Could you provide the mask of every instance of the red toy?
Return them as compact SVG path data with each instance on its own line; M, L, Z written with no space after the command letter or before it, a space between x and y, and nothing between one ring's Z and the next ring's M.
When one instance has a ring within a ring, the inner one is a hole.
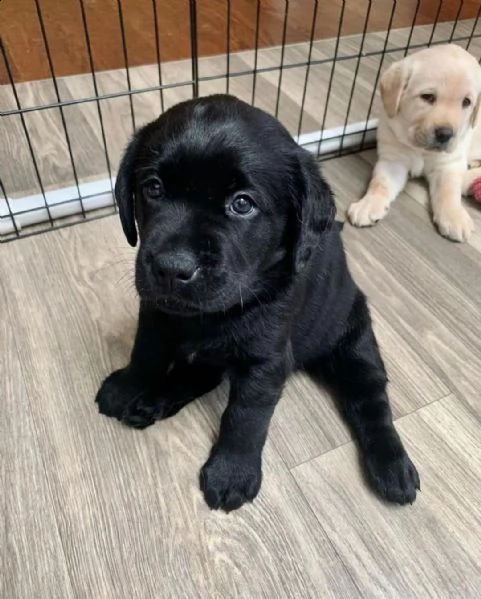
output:
M471 192L475 200L476 201L481 203L481 177L477 177L473 182L471 186Z

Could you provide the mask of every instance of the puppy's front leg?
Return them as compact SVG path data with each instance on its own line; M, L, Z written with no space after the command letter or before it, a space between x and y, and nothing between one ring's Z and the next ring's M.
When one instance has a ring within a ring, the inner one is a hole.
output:
M164 320L160 314L148 306L141 304L139 314L138 327L129 365L125 368L112 372L103 382L97 394L96 400L100 413L115 418L138 428L144 428L152 424L158 417L155 412L155 408L172 356L171 348L168 339L168 333L162 325Z
M396 198L405 186L408 176L408 168L403 163L379 160L376 164L366 193L362 199L350 205L347 214L351 224L360 227L370 226L376 223L386 215L390 205Z
M432 171L428 176L429 185L433 214L433 219L441 235L453 240L461 242L467 241L474 229L474 224L466 209L462 206L461 199L463 188L463 184L465 176L463 170L444 170Z
M206 501L210 508L230 511L238 508L247 501L252 501L259 491L262 477L261 465L262 461L262 452L271 418L282 391L286 376L286 368L283 361L274 363L270 362L237 371L231 378L231 389L229 403L222 417L219 437L208 460L201 471L200 482Z

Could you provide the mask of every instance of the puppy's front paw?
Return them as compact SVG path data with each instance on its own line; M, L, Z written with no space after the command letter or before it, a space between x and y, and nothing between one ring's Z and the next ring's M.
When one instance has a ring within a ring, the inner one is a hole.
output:
M389 207L389 203L383 198L377 195L371 195L367 194L360 200L350 205L347 212L348 218L352 225L360 227L365 227L374 225L380 220L384 218L388 211Z
M420 480L417 470L404 449L401 449L400 454L396 455L390 454L389 449L384 455L380 452L367 454L365 461L369 478L372 485L379 495L389 502L397 503L403 505L409 503L413 503L416 497L416 490L420 490Z
M95 400L98 405L99 412L107 416L116 418L126 424L138 428L144 428L154 423L156 419L156 404L152 399L151 395L148 389L125 368L115 371L105 379L98 392Z
M458 205L454 206L445 206L435 211L433 219L441 235L454 241L463 242L467 241L474 230L474 223L466 210L463 206Z
M203 467L200 474L200 483L206 502L211 509L222 509L227 512L237 509L248 501L252 501L258 493L261 485L262 476L260 456L245 456L230 453L224 450L214 450L209 459Z
M121 369L111 373L103 382L97 394L95 401L98 405L99 412L107 416L116 418L120 420L125 406L131 397L132 389L132 384L127 369Z

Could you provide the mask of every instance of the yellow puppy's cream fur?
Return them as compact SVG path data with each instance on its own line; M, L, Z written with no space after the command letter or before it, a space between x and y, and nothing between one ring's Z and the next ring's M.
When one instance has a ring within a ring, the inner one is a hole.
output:
M481 101L481 68L476 59L458 45L448 44L422 50L392 64L381 77L380 90L384 109L380 116L377 137L378 157L368 189L363 198L349 206L348 213L349 221L355 226L371 226L385 216L391 203L403 189L409 177L424 176L428 182L434 221L442 235L457 241L466 241L474 229L473 222L461 202L461 196L468 193L472 181L481 175L481 124L476 124Z

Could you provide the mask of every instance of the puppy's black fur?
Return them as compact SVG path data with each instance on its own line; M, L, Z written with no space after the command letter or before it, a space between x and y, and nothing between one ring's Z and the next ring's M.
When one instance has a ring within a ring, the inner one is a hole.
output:
M351 279L345 260L332 194L313 157L298 146L275 118L230 96L219 95L181 103L138 132L128 148L120 166L115 190L124 232L131 246L141 239L136 264L136 285L141 299L138 329L129 366L108 376L97 395L100 412L140 429L172 415L197 397L215 388L226 374L230 381L230 400L223 415L218 439L201 473L201 485L209 507L233 510L255 497L261 485L261 456L272 414L289 373L300 368L333 387L360 446L371 485L385 499L402 504L414 501L420 478L394 428L386 388L386 374L373 332L365 298Z

